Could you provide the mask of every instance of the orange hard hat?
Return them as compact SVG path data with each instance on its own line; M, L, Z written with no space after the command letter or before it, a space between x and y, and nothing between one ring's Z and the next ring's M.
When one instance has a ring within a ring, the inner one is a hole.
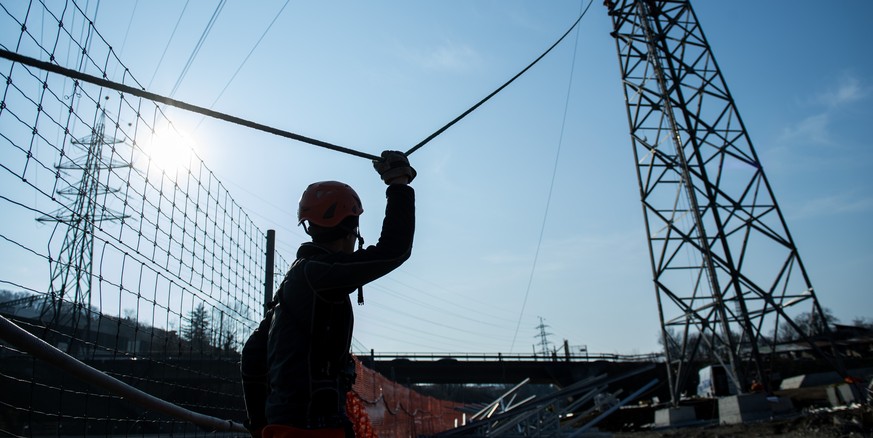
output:
M362 204L358 195L349 185L336 181L323 181L310 184L304 192L299 202L298 213L298 225L306 221L310 224L326 228L336 227L346 218L350 216L360 216L363 212Z

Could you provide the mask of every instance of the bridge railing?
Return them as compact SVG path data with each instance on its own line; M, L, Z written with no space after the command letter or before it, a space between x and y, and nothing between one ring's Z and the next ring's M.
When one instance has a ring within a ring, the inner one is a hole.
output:
M360 358L380 361L401 360L430 361L448 360L467 361L482 361L491 362L500 361L517 362L521 361L548 362L559 362L564 361L573 362L609 361L618 362L664 362L663 353L632 354L599 353L575 354L566 355L560 354L547 355L528 353L439 353L417 352L413 353L393 352L359 352L355 354Z

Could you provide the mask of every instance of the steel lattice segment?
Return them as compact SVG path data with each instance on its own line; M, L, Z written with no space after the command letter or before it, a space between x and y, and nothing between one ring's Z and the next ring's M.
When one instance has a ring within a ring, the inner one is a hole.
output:
M115 163L104 157L104 146L112 146L124 141L105 134L105 109L98 116L99 120L91 135L80 139L72 139L70 144L84 151L84 157L60 162L57 166L57 172L77 171L82 173L78 184L57 190L59 194L70 199L70 204L59 209L55 213L38 218L39 222L58 222L67 225L64 240L58 256L52 263L52 275L46 304L43 308L43 317L53 325L68 324L78 329L81 319L88 330L91 319L91 303L94 245L94 228L104 221L117 221L126 217L99 203L101 195L118 190L101 184L101 170L129 166L124 163ZM74 303L75 312L64 313L64 300ZM67 346L68 353L76 349L72 343Z
M730 380L739 388L748 388L748 379L768 377L764 375L763 352L774 352L780 328L786 326L805 339L819 333L807 333L793 320L803 311L822 322L825 318L763 169L689 1L626 0L619 2L606 1L613 23L648 239L662 327L662 334L670 369L670 383L674 403L687 381L694 361L722 364L727 370Z

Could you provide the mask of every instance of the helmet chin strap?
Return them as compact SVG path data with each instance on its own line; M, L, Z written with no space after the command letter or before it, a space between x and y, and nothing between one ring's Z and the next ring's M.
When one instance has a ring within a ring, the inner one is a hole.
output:
M355 233L358 243L358 250L362 249L364 244L364 240L360 233L359 228L355 228ZM359 285L357 299L358 305L364 305L363 287Z

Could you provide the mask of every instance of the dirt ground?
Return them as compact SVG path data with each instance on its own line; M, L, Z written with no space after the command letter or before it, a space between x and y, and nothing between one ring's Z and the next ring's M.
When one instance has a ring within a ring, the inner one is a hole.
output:
M612 433L611 437L638 438L673 437L708 438L749 437L753 438L770 437L792 438L797 437L873 437L873 407L869 406L854 405L850 407L827 409L810 409L788 417L778 418L765 421L732 425L719 425L714 423L677 428Z

